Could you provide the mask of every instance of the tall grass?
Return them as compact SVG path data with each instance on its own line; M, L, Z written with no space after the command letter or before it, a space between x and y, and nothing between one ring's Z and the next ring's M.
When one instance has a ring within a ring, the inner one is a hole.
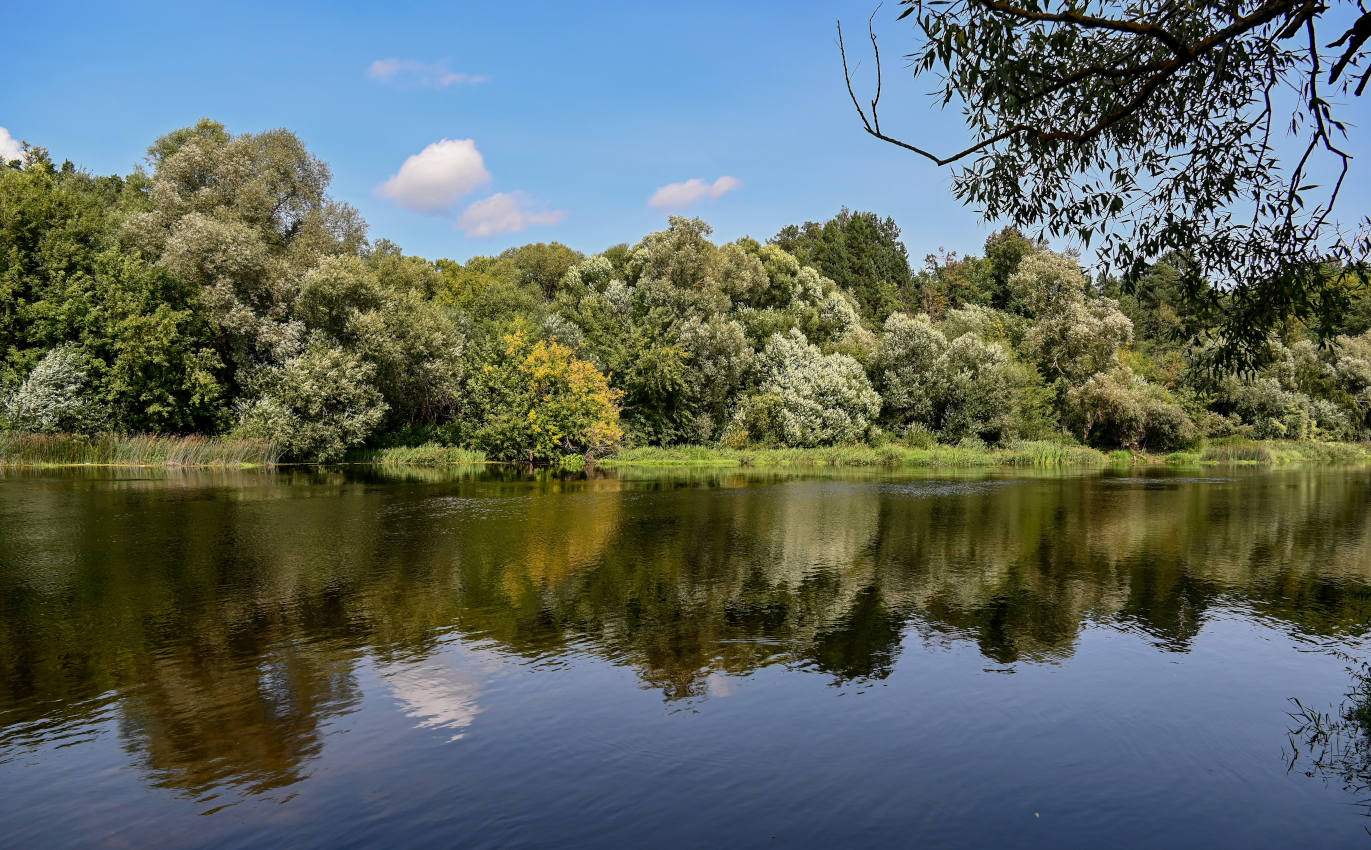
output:
M448 465L481 464L486 462L486 455L482 451L453 446L430 444L416 446L353 450L347 456L347 462L392 465Z
M1371 462L1371 444L1360 443L1280 440L1258 442L1243 440L1224 440L1207 445L1202 454L1203 461L1209 463L1285 464L1300 463L1360 463Z
M1275 463L1358 463L1371 461L1371 445L1363 443L1323 442L1271 441L1269 445Z
M266 441L230 439L199 436L122 435L110 434L95 436L59 434L39 434L0 430L0 466L45 466L90 465L237 467L276 465L280 454L276 446Z
M1043 467L1100 465L1107 461L1106 456L1094 448L1043 440L1017 440L1009 443L1006 450L1009 458L1007 462L1013 465Z
M647 447L624 450L615 456L601 460L599 464L606 467L648 466L713 466L763 468L812 467L970 467L1008 465L1025 466L1061 466L1102 464L1105 456L1093 449L1041 441L1018 441L1002 448L968 445L915 448L894 444L880 446L858 445L806 448L725 449L701 446Z
M1263 444L1247 441L1226 441L1207 445L1201 455L1202 461L1217 463L1272 463L1274 458L1270 448Z

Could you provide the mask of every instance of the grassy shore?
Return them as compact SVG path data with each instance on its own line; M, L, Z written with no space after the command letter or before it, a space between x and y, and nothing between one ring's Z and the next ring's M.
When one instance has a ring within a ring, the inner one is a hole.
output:
M425 444L420 446L354 450L347 455L347 462L352 463L423 466L432 465L468 465L485 463L487 459L484 451L434 444Z
M911 447L898 444L794 448L731 449L705 446L651 447L628 449L596 462L602 468L655 467L722 467L792 469L834 467L869 468L1010 467L1058 468L1163 465L1180 466L1371 463L1371 443L1224 440L1192 450L1164 455L1123 450L1107 453L1092 448L1049 441L1016 441L1001 447L971 445ZM108 435L93 437L0 431L0 465L33 467L91 465L128 466L245 467L279 465L279 451L267 442L196 436ZM488 461L483 451L427 443L419 446L353 450L346 458L347 463L398 466L449 466L482 464Z
M0 430L0 466L25 466L30 467L92 465L126 466L247 467L276 465L280 453L273 444L264 441L228 439L202 436L108 435L89 437L81 435L37 434Z
M1049 441L1016 441L1004 447L937 446L926 448L912 448L894 444L876 447L863 445L797 449L729 449L699 446L663 448L651 447L630 449L599 461L602 467L655 467L724 466L759 468L850 467L878 467L891 468L1015 466L1024 467L1066 467L1156 465L1187 466L1244 464L1345 463L1371 462L1371 445L1363 444L1280 441L1215 443L1198 450L1164 455L1122 450L1107 454L1089 447L1066 445Z
M761 468L776 467L941 467L1022 466L1050 467L1107 465L1109 456L1095 449L1043 441L1020 441L1005 447L936 446L928 448L912 448L894 444L879 446L858 445L813 448L731 449L696 446L630 449L598 462L602 467L653 466L731 466Z

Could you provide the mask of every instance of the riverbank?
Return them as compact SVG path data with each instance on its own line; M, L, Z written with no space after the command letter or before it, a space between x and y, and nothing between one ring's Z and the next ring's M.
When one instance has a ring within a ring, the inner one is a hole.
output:
M0 467L125 466L172 466L250 468L278 465L281 451L273 444L266 441L197 436L125 435L109 434L91 437L82 435L42 434L0 430Z
M487 463L487 455L482 451L460 447L435 444L425 444L417 446L407 446L352 450L346 455L346 463L425 466L432 465L470 465Z
M1025 442L1003 447L935 446L927 448L913 448L895 444L879 446L859 445L806 448L727 449L703 446L651 447L629 449L596 462L606 468L637 466L730 466L760 468L846 466L854 467L1019 466L1079 466L1108 464L1108 455L1089 447L1071 446L1044 441Z
M812 448L730 449L699 446L631 448L597 462L602 468L649 466L729 466L759 468L794 468L839 466L896 468L1022 466L1040 467L1135 466L1193 466L1235 464L1350 463L1371 462L1371 444L1281 441L1213 443L1195 451L1156 454L1123 450L1107 453L1093 448L1045 441L1016 441L1002 447L957 446L909 447L893 444L881 446L860 445Z
M1004 446L942 445L915 448L898 444L789 448L732 449L706 446L648 447L628 449L594 462L601 468L656 467L822 468L827 467L918 468L959 467L1031 467L1046 468L1136 466L1275 465L1305 463L1371 463L1371 444L1285 441L1228 441L1213 442L1195 450L1162 455L1122 450L1107 453L1090 447L1046 441L1015 441ZM0 431L0 467L141 466L253 468L283 465L278 448L270 442L201 436L105 435L94 437ZM346 457L347 464L427 466L475 465L489 462L483 451L427 443L419 446L352 450ZM565 471L581 471L582 465L563 464Z

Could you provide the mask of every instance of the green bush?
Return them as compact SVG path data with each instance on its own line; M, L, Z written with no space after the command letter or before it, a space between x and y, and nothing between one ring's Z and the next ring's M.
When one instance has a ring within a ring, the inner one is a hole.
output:
M1039 429L1032 424L1039 418L1033 387L1041 381L1032 369L1016 362L1001 344L985 341L968 332L949 340L925 315L913 316L897 313L888 318L870 365L873 380L884 401L883 420L889 429L904 430L917 423L949 442L969 436L999 442Z
M840 354L824 354L796 329L786 335L775 334L757 360L760 392L741 401L730 428L732 440L745 439L754 443L807 447L859 441L867 436L881 405L881 398L872 388L863 369L853 358Z
M1094 375L1080 385L1069 388L1065 395L1068 422L1083 441L1105 448L1121 446L1158 452L1171 451L1193 445L1198 439L1198 430L1185 412L1162 388L1148 384L1126 367Z
M375 374L374 367L351 354L334 348L314 347L264 376L265 391L252 403L244 407L235 436L267 440L280 446L289 459L322 462L341 460L348 449L361 444L384 419L388 405L372 384Z
M6 425L16 430L49 433L95 433L108 424L104 408L100 403L97 381L93 374L94 363L78 346L66 345L52 349L40 360L17 390L0 407Z

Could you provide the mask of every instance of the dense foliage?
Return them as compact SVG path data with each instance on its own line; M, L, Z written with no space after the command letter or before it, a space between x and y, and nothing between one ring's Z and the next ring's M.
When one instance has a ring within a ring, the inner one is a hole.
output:
M370 241L356 211L327 197L329 170L286 130L234 136L212 121L163 136L149 148L148 166L126 177L93 177L34 148L0 170L0 423L19 432L231 435L270 441L290 459L335 461L354 448L433 443L482 449L492 458L546 461L602 456L626 445L818 446L871 441L1002 443L1024 437L1169 452L1210 436L1365 439L1371 429L1371 305L1356 275L1335 270L1351 307L1324 341L1292 315L1270 330L1255 369L1240 373L1216 367L1221 335L1183 342L1185 256L1149 266L1149 288L1130 291L1113 279L1089 280L1075 260L1011 229L992 234L981 257L940 254L914 272L894 221L844 209L833 220L786 227L766 243L748 237L719 246L699 219L672 218L665 229L589 257L557 243L528 245L463 263L406 256L387 240Z
M1371 221L1362 210L1334 210L1343 188L1357 181L1347 140L1355 125L1343 112L1371 81L1371 15L1364 2L1275 0L1177 2L1173 0L900 0L897 18L913 25L914 41L904 58L937 107L957 107L968 130L965 142L940 151L907 122L899 131L881 125L881 60L874 25L868 33L876 77L865 81L868 101L858 97L856 49L838 33L850 96L865 132L952 170L952 192L985 216L1089 244L1097 239L1099 256L1120 273L1126 286L1144 294L1150 264L1172 252L1187 252L1191 261L1176 267L1194 334L1213 323L1223 327L1225 359L1249 365L1262 358L1270 325L1293 313L1333 336L1348 305L1344 291L1324 264L1364 264L1371 255Z

